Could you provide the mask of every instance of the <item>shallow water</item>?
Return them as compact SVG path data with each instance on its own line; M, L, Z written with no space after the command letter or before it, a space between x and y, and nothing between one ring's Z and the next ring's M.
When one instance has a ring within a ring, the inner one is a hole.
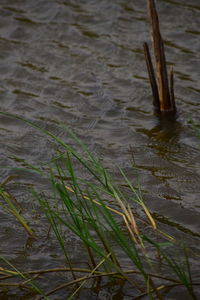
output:
M200 81L199 77L200 63L200 0L173 0L161 0L157 2L168 63L174 67L176 101L179 114L175 122L161 122L153 113L151 92L145 64L142 45L144 41L150 42L145 0L118 0L112 1L100 0L36 0L32 1L20 0L0 0L0 106L2 111L14 113L47 127L67 142L67 137L56 124L61 121L72 128L93 151L103 158L105 165L114 170L116 165L121 166L134 181L132 155L138 171L142 190L148 206L152 211L157 219L166 224L169 232L174 232L190 242L193 247L199 247L200 211L199 199L200 193L200 152L199 147L200 143L189 123L190 117L199 124L200 104ZM4 116L0 118L1 154L0 162L2 166L19 166L24 164L24 160L30 163L44 162L51 158L55 149L54 144L23 122ZM55 257L60 256L56 246L45 239L39 242L28 243L23 231L13 219L1 209L0 252L16 265L37 268L42 262L43 268L53 266ZM28 189L30 185L42 186L41 178L7 168L1 170L1 182L9 175L18 175L5 185L7 189L26 209L26 217L31 218L35 205ZM120 287L117 291L105 290L99 295L84 291L80 299L129 299L126 288ZM37 214L31 221L42 236L46 235L43 217ZM23 299L15 295L0 294L2 299ZM70 236L69 240L77 249L78 258L78 250L77 241Z

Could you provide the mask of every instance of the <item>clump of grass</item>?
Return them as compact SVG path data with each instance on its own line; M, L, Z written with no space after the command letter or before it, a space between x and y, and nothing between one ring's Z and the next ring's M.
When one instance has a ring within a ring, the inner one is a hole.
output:
M52 185L52 197L50 201L44 193L34 193L37 199L46 215L48 220L66 259L68 267L46 270L32 270L21 274L31 277L54 272L71 272L71 280L46 292L45 298L62 289L73 286L73 292L67 299L73 299L83 286L92 281L105 277L109 280L119 281L126 281L133 287L134 299L138 299L148 295L150 299L163 299L166 292L174 287L180 286L185 288L191 299L196 299L193 288L194 283L192 277L190 264L187 254L179 263L170 255L177 244L176 239L161 231L144 201L139 189L135 188L122 169L118 168L119 179L115 181L105 167L71 131L63 126L80 150L79 152L48 131L28 121L23 120L53 139L62 148L60 155L52 160L45 171L41 169L42 175L48 177ZM85 250L84 254L87 258L87 268L75 268L70 258L69 246L64 234L67 229L78 238L80 243L80 249ZM143 211L143 218L138 212ZM127 262L124 266L124 257ZM79 276L82 272L85 276ZM16 275L11 274L9 278ZM41 295L40 300L45 296Z

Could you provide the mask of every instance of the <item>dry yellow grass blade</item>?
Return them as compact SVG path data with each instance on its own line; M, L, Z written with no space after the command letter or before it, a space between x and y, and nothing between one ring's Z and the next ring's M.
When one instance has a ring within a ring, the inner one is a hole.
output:
M153 228L153 229L157 229L157 226L151 214L143 202L141 202L141 206L143 207L144 211L149 219L151 224Z
M139 229L136 222L135 218L131 209L130 205L128 205L129 216L131 220L131 224L139 241L142 248L144 249L145 247L139 231Z
M134 229L136 235L139 236L140 236L139 230L134 216L132 211L130 205L128 205L128 210L131 221L131 223Z
M112 208L106 205L104 206L109 210L114 212L119 215L123 217L124 215L123 213L119 212L119 211ZM100 206L102 206L102 204L95 200L91 199L88 197L84 195L84 197L83 195L84 199L89 200ZM67 186L65 186L66 189L71 192L74 193L74 190Z
M0 191L0 195L4 200L6 204L6 206L4 203L0 203L4 208L6 211L14 215L17 220L22 226L29 235L31 237L35 239L36 239L36 237L34 233L27 223L26 221L20 213L19 210L14 203L13 198L10 194L3 190L3 187Z
M128 222L125 216L123 216L124 221L127 228L132 238L137 245L138 243L138 242L133 231L132 231Z
M176 240L172 237L166 233L158 229L156 224L151 214L143 202L140 203L144 210L154 230L157 230L157 232L172 242L176 242ZM111 211L121 216L124 220L128 218L128 219L135 227L135 233L138 232L138 236L140 236L138 228L136 222L134 222L135 218L133 217L132 219L128 212L125 208L126 214L121 212L106 205L105 206L106 208ZM84 199L91 201L96 204L100 206L103 205L97 201L92 199L85 195L84 194ZM71 192L74 193L74 190L68 186L65 186L66 189ZM131 211L131 208L130 209Z
M0 268L0 274L1 272L4 276L6 274L7 275L11 275L15 276L19 274L15 271L8 270L1 267Z

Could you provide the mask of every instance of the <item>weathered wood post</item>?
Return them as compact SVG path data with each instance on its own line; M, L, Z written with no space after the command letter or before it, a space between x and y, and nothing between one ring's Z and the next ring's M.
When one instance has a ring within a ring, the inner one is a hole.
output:
M156 67L156 73L154 70L149 50L148 44L144 42L144 52L152 90L154 99L153 103L156 111L160 113L165 112L170 112L175 113L176 110L174 96L174 88L173 69L171 70L170 75L170 87L169 85L165 55L164 49L164 45L162 37L160 31L159 21L154 0L147 0L148 4L148 13L150 21L151 31L152 40Z

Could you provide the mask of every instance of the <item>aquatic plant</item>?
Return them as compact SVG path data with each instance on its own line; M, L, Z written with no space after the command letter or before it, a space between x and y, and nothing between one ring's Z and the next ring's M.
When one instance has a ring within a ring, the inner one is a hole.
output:
M28 233L31 238L35 238L35 234L34 233L23 216L22 217L21 211L22 209L19 204L13 196L5 190L5 187L4 187L7 181L9 181L9 178L6 178L0 185L0 195L2 199L2 201L0 201L0 206L2 206L3 207L5 211L12 214L23 227L27 233Z
M194 281L189 260L188 247L181 247L176 239L161 230L144 201L139 186L135 186L120 167L117 171L118 175L117 180L112 177L109 171L105 168L100 160L94 156L75 134L63 125L62 127L77 146L71 146L52 133L34 123L15 116L51 138L59 146L59 155L55 157L49 162L39 168L29 166L29 170L37 172L42 176L48 178L52 186L52 194L50 198L43 192L34 191L35 196L50 225L63 252L67 266L62 268L34 270L24 272L5 268L1 268L1 282L16 277L23 279L23 284L19 282L19 286L27 286L41 295L39 299L52 295L62 289L73 287L73 290L67 299L72 299L86 285L106 277L108 281L112 280L116 284L127 282L132 286L133 299L138 299L148 295L150 299L164 299L168 290L178 286L185 288L191 299L196 299L193 287L199 283ZM44 293L35 285L35 278L39 283L40 275L60 272L71 273L71 279ZM71 259L71 250L64 234L69 231L79 239L79 247L84 253L86 267L75 267ZM178 250L179 259L175 259L175 254Z

